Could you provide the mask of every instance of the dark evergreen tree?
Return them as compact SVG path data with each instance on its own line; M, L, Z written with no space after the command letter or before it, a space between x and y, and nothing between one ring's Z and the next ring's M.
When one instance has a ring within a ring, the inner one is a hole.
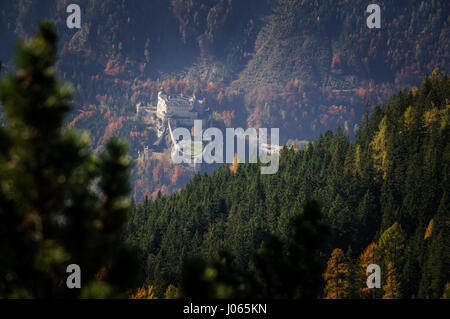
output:
M54 75L53 63L55 59L57 37L51 23L42 23L35 38L19 43L17 57L17 72L2 79L0 86L0 100L5 109L7 126L0 128L0 225L0 274L0 297L62 297L66 296L105 297L123 294L127 287L132 287L131 276L135 273L133 254L121 244L121 230L130 209L128 171L129 161L124 144L115 139L108 144L100 158L90 154L88 136L72 131L64 132L63 120L70 107L71 90L69 86L61 85ZM70 264L78 264L81 268L82 289L67 289L66 284L66 267Z

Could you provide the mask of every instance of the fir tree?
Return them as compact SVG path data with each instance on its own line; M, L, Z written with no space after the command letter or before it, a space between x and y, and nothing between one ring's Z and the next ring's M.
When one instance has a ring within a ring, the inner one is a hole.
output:
M121 245L120 236L124 222L130 207L128 173L129 162L124 144L113 139L99 158L92 155L89 150L89 141L86 136L72 131L63 133L63 120L70 107L71 90L69 86L61 85L54 75L53 63L55 59L57 38L51 23L42 23L34 39L19 43L17 57L18 73L5 77L0 84L0 103L5 107L7 127L0 128L0 241L0 273L4 274L0 279L0 295L6 297L60 297L69 296L106 297L116 295L131 285L130 277L134 272L134 256ZM67 289L66 284L66 267L70 264L77 264L81 267L82 289ZM98 275L103 269L106 274Z

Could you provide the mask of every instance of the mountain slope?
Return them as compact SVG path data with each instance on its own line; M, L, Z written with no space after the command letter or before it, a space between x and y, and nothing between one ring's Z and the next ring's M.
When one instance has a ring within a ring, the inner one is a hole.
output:
M235 174L226 166L209 176L197 174L179 194L161 196L137 206L130 220L126 237L128 242L141 250L143 272L141 281L153 285L161 295L169 284L179 285L180 264L185 257L199 254L207 258L215 258L219 249L227 247L236 255L236 267L247 269L253 249L259 248L266 234L275 232L287 241L289 220L305 198L313 197L321 202L326 222L332 227L332 233L322 251L323 258L327 258L334 248L347 249L351 262L360 267L358 258L371 243L379 248L380 264L384 272L391 262L397 273L403 297L438 298L442 295L445 283L449 281L449 199L450 179L449 168L450 78L437 70L425 79L420 89L400 92L362 121L355 142L349 141L348 135L339 130L334 134L329 131L302 150L284 148L281 154L279 172L272 175L261 175L257 164L239 165ZM364 282L355 281L349 284L362 298Z
M111 136L117 135L129 141L133 158L147 145L152 145L157 138L151 128L135 120L135 103L154 104L158 90L162 87L169 93L195 94L210 107L217 127L280 127L281 144L291 139L304 140L314 139L327 130L341 126L353 137L367 102L371 105L379 105L400 89L419 85L422 78L436 68L449 72L450 4L446 1L409 0L403 3L392 0L381 1L381 29L367 29L366 1L305 1L287 0L265 1L254 0L236 1L214 0L157 0L144 3L114 0L86 1L81 4L82 26L80 30L66 28L66 8L70 1L30 1L22 0L1 4L0 35L3 41L0 56L6 70L13 70L12 53L16 37L30 37L35 30L37 21L47 19L54 20L60 39L59 59L56 68L62 79L73 83L77 93L72 114L67 119L68 126L85 130L90 133L94 151L100 151ZM142 165L137 162L133 175L135 200L141 202L146 194L171 193L180 189L192 175L186 168L176 173L175 167L156 159Z

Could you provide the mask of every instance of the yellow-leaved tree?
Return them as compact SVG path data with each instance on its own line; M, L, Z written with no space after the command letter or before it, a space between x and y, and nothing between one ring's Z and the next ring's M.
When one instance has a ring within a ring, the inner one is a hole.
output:
M238 167L239 163L238 165L237 154L235 153L233 162L231 166L230 165L230 170L232 174L236 174Z
M387 175L387 169L389 165L388 153L387 148L387 119L385 115L381 121L379 125L379 129L377 133L374 137L370 144L370 145L373 150L373 160L375 169L380 170L383 174L383 178L385 179Z
M379 295L378 290L368 288L366 283L367 277L367 267L371 264L379 264L380 262L379 252L377 244L372 242L364 251L360 256L359 260L360 270L360 280L359 284L361 288L360 290L361 298L377 298Z
M337 248L332 251L330 259L328 261L326 270L323 276L326 283L325 289L324 291L325 295L325 299L341 299L348 298L348 292L350 284L348 279L349 271L349 266L346 262L344 253L341 249Z
M131 294L130 297L130 299L157 299L152 285L148 285L147 287L143 286L143 287L138 288L136 292Z
M401 297L401 289L397 274L396 275L396 270L393 263L391 261L388 265L387 270L387 276L386 283L383 287L384 292L383 299L400 299Z
M424 239L426 239L430 237L431 237L432 233L433 233L433 229L434 221L435 220L431 219L426 229L425 236L424 234Z

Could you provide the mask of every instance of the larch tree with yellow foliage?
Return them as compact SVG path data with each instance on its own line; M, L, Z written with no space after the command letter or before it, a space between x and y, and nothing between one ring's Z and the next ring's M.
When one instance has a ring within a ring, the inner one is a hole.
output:
M425 236L424 234L424 239L429 239L427 238L431 237L433 230L434 221L435 220L431 219L426 229Z
M379 264L380 260L378 247L377 244L372 242L364 251L360 256L359 259L360 273L358 286L359 284L361 288L360 290L361 298L374 298L378 297L379 293L377 294L378 290L368 288L366 283L367 277L367 267L371 264Z
M396 273L396 269L391 261L388 265L387 270L387 276L386 283L383 287L384 292L383 299L400 299L402 295L401 294L401 288L399 280L398 282L398 277Z
M386 179L387 175L387 169L390 164L390 161L388 155L388 148L387 144L388 138L387 139L388 132L387 119L385 115L381 121L379 125L379 129L377 133L370 144L370 146L373 150L373 160L375 169L382 172L383 179Z
M142 287L138 288L136 292L132 294L131 293L130 299L157 299L157 298L154 291L153 286L150 285L146 287Z
M348 298L348 289L350 285L348 278L349 272L349 267L346 261L344 253L341 249L337 248L333 250L333 251L329 260L328 261L326 270L323 276L326 283L325 290L325 299L343 299Z
M235 153L232 165L230 166L230 170L232 174L236 174L238 167L239 166L237 158L237 154Z

